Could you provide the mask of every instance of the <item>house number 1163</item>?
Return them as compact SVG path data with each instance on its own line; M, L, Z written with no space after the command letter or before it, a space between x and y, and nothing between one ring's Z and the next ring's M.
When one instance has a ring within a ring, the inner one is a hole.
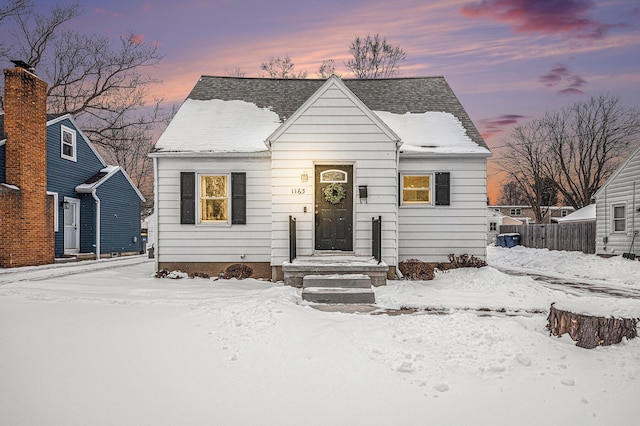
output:
M291 191L292 194L297 195L301 195L305 194L306 190L305 188L292 188Z

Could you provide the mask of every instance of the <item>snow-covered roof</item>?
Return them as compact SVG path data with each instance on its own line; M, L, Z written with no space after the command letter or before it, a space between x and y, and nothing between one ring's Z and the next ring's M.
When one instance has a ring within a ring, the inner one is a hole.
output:
M123 176L125 177L140 199L141 201L145 201L144 197L135 185L124 169L119 166L108 165L92 176L75 188L76 192L81 193L90 193L95 189L96 189L119 171L121 171Z
M199 100L187 99L159 139L155 146L155 151L164 151L177 152L183 151L202 152L253 152L266 151L265 139L281 125L278 115L268 108L262 108L252 103L240 100L233 100L227 101L215 99L209 100Z
M402 140L401 152L408 153L489 153L487 149L474 142L467 134L462 124L453 114L445 112L433 112L397 114L385 111L374 111Z
M279 129L328 81L323 79L285 79L220 77L202 76L154 147L153 153L247 153L264 152L268 150L264 142ZM406 155L426 153L435 154L460 154L464 153L490 155L489 149L455 95L443 77L358 80L343 80L332 76L333 81L338 81L380 119L385 126L401 138L402 145L401 152Z
M557 222L562 223L583 222L588 221L596 221L596 204L590 204L564 217L557 219Z

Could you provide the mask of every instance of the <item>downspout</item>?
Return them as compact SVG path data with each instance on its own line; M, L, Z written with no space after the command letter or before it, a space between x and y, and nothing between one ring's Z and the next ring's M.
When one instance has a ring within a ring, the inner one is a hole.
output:
M160 235L160 224L158 218L158 192L159 194L158 185L158 158L154 156L153 160L154 178L154 202L153 213L155 224L155 233L154 244L159 245ZM159 269L159 252L158 247L154 247L155 255L154 257L155 269L157 272Z
M396 170L395 177L396 181L395 186L397 194L397 198L395 204L396 221L395 226L395 254L394 252L395 260L395 274L399 279L403 278L402 274L399 267L400 260L399 259L399 242L400 220L400 211L399 207L401 203L402 191L401 185L402 185L400 174L400 148L398 145L399 141L395 141L396 147ZM382 248L381 250L381 258L382 256Z
M96 259L100 259L100 252L101 254L100 245L101 235L100 228L101 230L100 222L101 224L100 216L101 218L100 211L100 200L96 193L96 189L94 188L91 193L92 196L95 201L96 205L96 236L95 234L96 242Z

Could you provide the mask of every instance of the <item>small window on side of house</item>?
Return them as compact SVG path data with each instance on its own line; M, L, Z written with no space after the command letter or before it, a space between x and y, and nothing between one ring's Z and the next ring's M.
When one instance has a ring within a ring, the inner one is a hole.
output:
M612 228L613 232L626 232L626 217L625 211L626 209L624 204L612 205Z
M489 225L489 230L492 231L497 231L497 223L495 222L490 222Z
M511 208L510 211L510 216L518 216L522 215L522 212L520 208Z
M402 194L401 205L433 205L433 174L426 174L424 175L401 175Z
M72 129L68 128L64 126L61 126L61 157L72 161L76 161L76 132Z
M568 215L568 211L566 210L561 210L561 217L566 217Z
M230 204L229 195L229 175L199 175L199 223L224 224L229 223L229 208Z

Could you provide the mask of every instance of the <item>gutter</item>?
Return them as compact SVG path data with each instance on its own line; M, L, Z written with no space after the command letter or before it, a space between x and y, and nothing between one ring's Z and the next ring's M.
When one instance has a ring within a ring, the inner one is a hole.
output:
M96 233L95 237L96 239L96 259L99 260L101 251L100 249L101 231L100 233L101 227L101 222L100 217L101 219L100 208L100 200L96 193L95 187L91 192L91 194L96 204Z

